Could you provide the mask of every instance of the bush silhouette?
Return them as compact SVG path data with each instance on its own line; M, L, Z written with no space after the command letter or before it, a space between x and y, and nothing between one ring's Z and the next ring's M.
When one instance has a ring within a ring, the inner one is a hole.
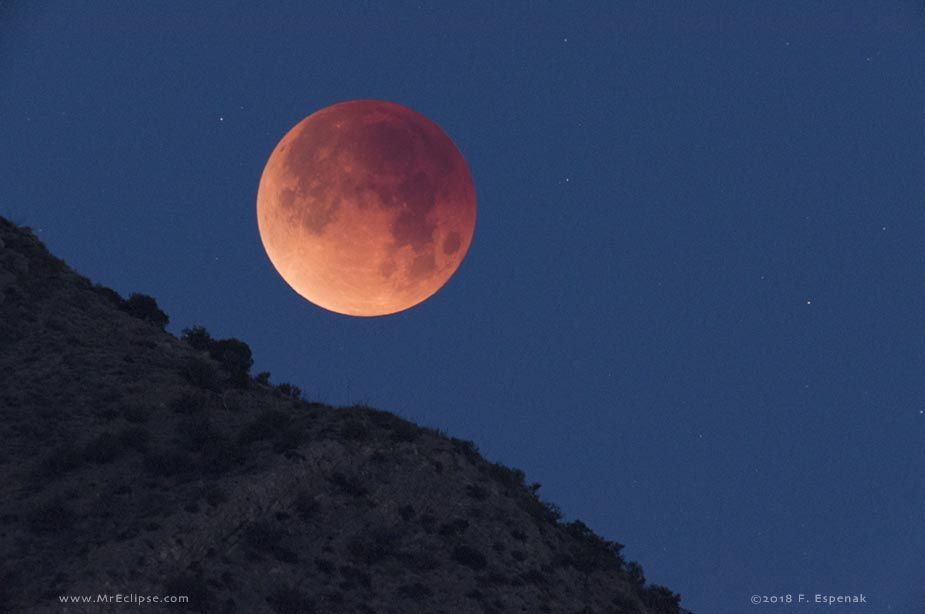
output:
M650 585L640 592L640 596L643 602L653 614L674 614L678 612L681 597L664 586L656 585Z
M630 561L627 565L626 569L628 580L640 588L644 586L646 582L643 569L641 565L634 561Z
M276 392L285 397L296 399L301 399L301 389L288 383L279 383L275 388Z
M241 370L248 373L253 363L252 353L249 346L244 342L233 338L214 341L210 344L208 349L210 356L216 360L227 370L231 372Z
M195 357L188 360L185 364L181 372L184 377L192 384L203 389L212 390L216 389L218 378L216 370L210 362L202 358Z
M238 386L246 387L248 380L250 369L253 363L251 348L245 342L232 338L212 342L209 346L209 355L220 363L221 367L230 374L232 383Z
M165 328L169 320L168 315L159 308L154 298L150 296L138 293L132 293L129 298L122 303L121 309L134 317L150 322L161 329Z
M115 290L98 284L97 284L91 289L95 292L106 299L114 305L120 308L122 307L125 301Z
M584 573L588 573L598 570L610 569L620 571L625 571L626 563L622 555L623 544L607 540L597 535L585 524L579 520L564 525L567 532L577 540L568 563ZM641 574L641 567L638 572Z
M198 325L182 330L181 339L198 351L206 351L231 377L231 382L237 386L246 387L248 383L250 371L253 364L252 352L248 344L235 338L222 339L218 340L214 339L204 326ZM270 375L267 371L257 375L257 382L268 386Z
M213 341L211 336L204 326L197 325L192 327L183 329L180 339L186 342L195 349L201 351L208 351Z

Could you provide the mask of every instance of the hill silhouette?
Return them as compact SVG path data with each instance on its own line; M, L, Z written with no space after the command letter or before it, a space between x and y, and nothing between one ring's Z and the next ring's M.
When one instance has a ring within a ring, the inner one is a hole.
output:
M474 445L368 407L336 408L303 400L297 387L271 384L268 374L251 375L250 349L240 340L213 340L204 328L190 328L180 340L164 330L167 317L152 298L136 294L127 299L82 277L50 254L31 231L0 218L0 537L0 612L155 612L395 614L438 613L674 614L682 611L672 591L646 583L641 566L623 559L620 545L600 538L580 522L563 522L555 506L541 500L520 471L484 460ZM60 598L119 594L123 600L181 594L187 603L63 603Z

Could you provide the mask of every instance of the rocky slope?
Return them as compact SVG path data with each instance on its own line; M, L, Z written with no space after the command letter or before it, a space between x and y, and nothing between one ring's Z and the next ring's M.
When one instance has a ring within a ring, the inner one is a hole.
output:
M646 584L640 566L622 560L618 545L599 538L580 523L566 523L524 483L522 472L483 460L474 446L367 407L334 408L301 400L297 390L249 376L250 350L241 342L215 343L202 330L181 340L162 330L166 317L144 296L125 301L111 290L95 286L49 254L31 232L0 218L0 497L0 612L161 612L406 614L413 613L578 613L675 614L678 598L666 589ZM59 596L118 595L123 599L186 595L187 604L61 603Z

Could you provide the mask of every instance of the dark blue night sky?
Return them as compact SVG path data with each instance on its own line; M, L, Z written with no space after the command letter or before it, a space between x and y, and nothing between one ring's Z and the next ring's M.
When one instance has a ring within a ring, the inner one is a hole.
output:
M33 227L54 252L82 273L121 292L151 293L171 316L171 331L201 322L215 335L241 337L254 348L257 369L302 386L308 398L336 404L367 403L476 442L487 457L522 468L570 518L581 518L643 564L649 579L678 591L696 614L741 614L775 609L749 605L750 594L866 593L872 605L849 608L806 606L800 612L910 613L925 611L925 5L913 1L735 2L326 3L84 2L0 3L0 214ZM320 107L355 98L380 98L412 107L440 125L464 154L475 180L479 210L473 245L455 277L432 299L395 317L356 319L325 312L301 299L278 276L263 251L256 227L255 196L261 171L274 145L293 124Z

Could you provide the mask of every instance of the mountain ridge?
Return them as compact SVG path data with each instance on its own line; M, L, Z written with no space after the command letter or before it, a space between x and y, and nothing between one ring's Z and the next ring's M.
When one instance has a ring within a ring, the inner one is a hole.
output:
M79 612L122 611L116 604L61 604L61 595L188 595L187 604L144 604L148 612L391 613L456 613L676 614L684 612L672 590L647 583L640 565L622 559L621 545L599 537L580 521L564 522L556 507L540 499L520 471L482 459L474 445L366 406L337 408L304 400L295 386L270 383L268 374L251 375L250 347L237 339L213 340L204 328L194 327L178 338L163 330L168 318L150 297L135 294L126 299L78 274L48 252L34 234L0 217L0 435L4 440L0 468L0 612Z

